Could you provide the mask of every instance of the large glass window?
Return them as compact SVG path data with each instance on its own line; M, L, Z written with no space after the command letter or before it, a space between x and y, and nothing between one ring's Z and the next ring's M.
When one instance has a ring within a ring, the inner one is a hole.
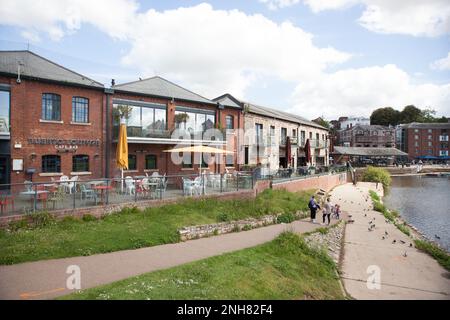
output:
M145 160L145 169L157 169L157 159L156 155L146 155Z
M165 107L157 105L156 104L154 108L150 105L142 106L130 106L131 110L129 117L126 121L127 128L127 132L128 136L133 137L154 137L155 135L160 136L166 129L166 111ZM115 119L115 128L119 129L118 128L119 123L119 119ZM117 108L118 104L114 104L114 107ZM118 133L118 130L115 131Z
M76 155L72 157L72 171L75 172L88 172L89 170L89 156L87 155Z
M193 134L199 132L203 132L207 130L215 127L215 114L209 114L192 111L188 111L176 110L175 113L175 122L176 128L183 129Z
M137 170L137 159L136 155L128 155L128 170Z
M0 133L8 133L9 131L10 115L10 92L8 91L0 91Z
M285 145L286 143L287 133L287 129L285 128L281 128L280 143L281 145Z
M60 121L61 119L61 98L59 95L50 93L45 93L43 94L42 95L42 119L45 120Z
M46 155L42 156L42 172L45 173L57 173L61 172L61 160L59 155Z
M234 157L231 153L230 155L226 155L226 166L229 167L234 167Z
M79 97L73 97L72 100L72 121L78 123L88 123L89 121L89 101L87 98Z

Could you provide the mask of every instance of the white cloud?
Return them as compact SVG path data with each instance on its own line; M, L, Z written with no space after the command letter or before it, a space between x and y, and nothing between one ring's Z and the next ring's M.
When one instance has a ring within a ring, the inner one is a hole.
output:
M119 39L128 42L130 49L123 54L123 64L139 70L141 76L161 75L207 97L214 97L226 92L245 98L250 85L260 89L268 79L274 79L297 85L292 98L293 111L310 119L322 114L329 118L347 114L367 115L371 108L386 106L402 107L408 104L414 104L420 107L432 106L442 114L450 115L450 85L419 84L405 72L394 65L343 70L330 73L328 67L337 65L350 59L351 55L332 48L321 48L314 45L313 35L288 22L276 23L259 14L250 15L238 10L215 10L208 4L163 11L150 10L140 13L134 0L93 1L79 0L62 0L32 1L17 0L3 3L0 7L0 24L20 27L25 38L37 41L43 33L56 40L80 29L83 24L91 24L114 39ZM335 1L335 7L343 6L343 1Z
M249 15L237 10L215 10L207 3L188 8L181 8L161 12L150 10L136 18L136 27L130 37L132 48L122 61L127 64L139 67L147 75L159 73L185 84L205 95L212 96L228 91L242 96L246 88L258 78L266 76L275 76L288 81L296 81L313 77L322 72L329 66L346 61L351 55L331 48L318 48L312 43L313 36L288 22L277 24L259 14Z
M124 39L130 31L129 27L133 19L138 6L134 0L63 0L36 0L32 1L26 0L16 0L12 1L2 1L0 8L0 23L4 25L18 26L24 29L22 35L26 38L35 41L39 39L38 32L46 33L53 40L59 40L65 35L74 32L79 29L83 23L88 23L93 25L114 38L119 39Z
M441 85L427 84L412 84L410 76L405 72L394 65L390 65L353 69L347 69L324 75L312 81L300 83L295 90L292 99L294 106L291 111L313 118L323 114L329 120L343 115L354 114L369 116L372 110L376 108L390 106L401 110L405 105L413 104L420 108L430 107L436 110L438 114L448 116L450 112L450 84Z
M300 0L258 0L262 3L266 4L270 10L275 10L279 8L282 8L291 6L296 4L300 2Z
M444 71L445 70L450 70L450 51L447 56L441 59L434 61L430 66L432 69Z
M327 10L336 10L349 8L357 4L363 5L365 9L358 21L360 25L373 32L388 34L402 34L416 36L424 36L433 37L450 34L450 0L302 0L314 13L316 13ZM260 0L268 5L270 9L275 9L295 5L300 1L280 0Z

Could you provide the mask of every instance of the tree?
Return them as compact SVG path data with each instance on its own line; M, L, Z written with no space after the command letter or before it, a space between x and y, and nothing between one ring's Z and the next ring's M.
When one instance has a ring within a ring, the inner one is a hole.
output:
M407 105L400 113L400 119L399 123L423 122L423 111L413 105Z
M373 125L382 125L387 126L391 125L394 126L398 124L400 115L400 112L396 110L391 107L386 107L382 108L379 108L372 112L371 116L370 117L370 123Z

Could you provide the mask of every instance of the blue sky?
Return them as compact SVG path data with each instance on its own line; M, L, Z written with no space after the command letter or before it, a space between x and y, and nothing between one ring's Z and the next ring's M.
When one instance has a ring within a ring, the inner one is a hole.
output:
M228 92L246 100L292 112L311 118L322 115L329 119L342 115L369 115L374 108L388 105L399 109L408 104L434 108L442 115L450 116L450 6L439 0L429 0L428 18L405 1L404 7L395 7L386 0L342 0L343 7L327 9L324 0L286 1L269 0L221 1L150 1L114 0L106 4L120 8L111 13L112 21L106 20L103 0L90 4L83 0L64 0L46 9L56 0L45 1L45 5L35 5L36 1L18 0L16 4L5 3L0 10L0 50L29 48L37 53L106 84L114 77L118 83L158 74L210 98ZM369 16L370 24L361 22L361 17L368 14L375 4L381 14ZM445 23L435 26L421 22L437 19ZM400 16L403 10L408 16ZM137 4L138 9L131 8Z

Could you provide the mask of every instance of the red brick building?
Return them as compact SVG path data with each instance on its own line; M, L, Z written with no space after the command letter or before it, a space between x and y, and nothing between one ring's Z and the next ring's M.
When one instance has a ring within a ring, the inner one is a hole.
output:
M36 171L32 177L34 181L49 181L51 177L58 179L63 175L76 175L94 178L103 176L103 132L104 120L102 116L104 101L103 85L87 77L67 69L29 51L2 51L0 57L0 184L21 183L31 178L27 172L31 169Z
M399 125L396 129L396 142L397 148L408 153L409 160L440 160L445 161L450 160L449 153L449 143L450 123L412 123Z
M205 144L231 150L237 152L238 139L235 130L243 127L242 109L212 101L159 77L152 78L105 88L102 84L28 51L0 51L0 184L21 183L31 178L29 172L34 170L33 181L49 181L53 178L57 180L63 175L90 179L118 176L115 155L119 120L114 111L119 105L129 107L131 111L127 123L129 147L129 169L127 175L141 175L157 171L161 174L198 174L199 163L174 164L171 160L171 154L163 151L179 145ZM237 156L220 156L222 161L216 161L208 166L211 172L225 172L225 166L231 169L237 168ZM228 128L227 132L223 137L219 135L212 137L205 135L206 129L217 128L222 133ZM181 138L172 135L177 128L189 133Z

